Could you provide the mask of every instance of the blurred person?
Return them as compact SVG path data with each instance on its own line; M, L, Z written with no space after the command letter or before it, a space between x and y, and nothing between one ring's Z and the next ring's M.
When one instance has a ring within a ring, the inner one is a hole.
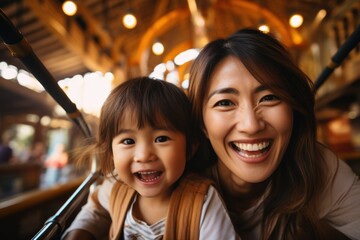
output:
M65 146L63 143L60 143L56 144L53 151L46 160L45 159L44 165L46 169L45 172L44 183L47 187L47 185L52 185L56 183L60 180L62 172L62 169L67 165L68 161L68 154L65 150Z

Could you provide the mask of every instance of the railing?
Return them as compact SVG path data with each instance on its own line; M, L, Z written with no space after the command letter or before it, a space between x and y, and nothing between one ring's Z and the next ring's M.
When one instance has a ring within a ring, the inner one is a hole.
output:
M80 112L58 85L54 79L37 57L28 43L23 36L14 26L0 8L0 36L4 41L5 44L11 52L13 56L19 58L28 69L43 86L48 93L59 103L67 113L69 117L73 120L87 138L91 137L91 132L83 117ZM58 212L45 222L44 226L32 239L52 239L63 232L69 217L87 195L90 187L99 176L97 169L96 159L93 159L92 172L58 211ZM348 54L360 42L360 25L355 31L339 49L336 54L332 57L332 61L323 71L315 82L315 93L318 89L325 82L336 67L340 65L343 60Z
M48 239L54 239L55 236L59 236L65 229L67 225L68 220L72 215L73 213L78 207L82 202L83 199L88 195L90 187L99 176L97 173L91 173L84 181L71 196L63 205L57 212L57 213L48 219L45 223L42 229L32 238L33 240Z
M84 181L87 176L78 176L80 177L75 177L65 182L44 188L37 186L34 189L7 197L0 200L0 233L1 239L31 239L38 233L39 229L43 229L45 223L53 214L57 212ZM69 217L65 216L68 220L64 221L56 219L57 222L61 222L68 225L60 227L63 229L68 227L81 208L86 202L88 198L83 198L83 200ZM55 240L60 238L61 232L57 235L51 239ZM81 198L77 198L79 202Z
M42 85L44 88L66 112L68 116L80 129L86 138L92 137L92 134L83 116L74 103L69 99L65 93L59 86L53 77L38 58L25 38L16 28L10 20L0 8L0 36L14 57L18 57L27 68ZM82 202L82 201L88 194L90 187L100 176L97 170L97 164L96 159L93 159L91 170L92 172L77 189L58 211L58 212L46 221L43 227L32 239L52 239L63 232L69 218Z

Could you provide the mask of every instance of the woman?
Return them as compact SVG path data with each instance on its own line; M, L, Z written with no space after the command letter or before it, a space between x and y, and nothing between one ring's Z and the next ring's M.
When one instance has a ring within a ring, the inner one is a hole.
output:
M197 153L196 160L201 157L202 161L192 162L195 170L204 174L204 170L216 182L237 231L242 239L319 239L328 225L353 239L360 239L360 183L358 178L344 162L338 160L334 154L316 141L316 123L314 111L314 97L312 89L312 83L302 71L294 64L285 48L273 38L256 30L244 29L226 39L222 39L211 42L202 50L192 66L189 93L195 120L200 127L198 135L206 140ZM87 221L92 221L97 227L106 222L105 216L96 222L93 217L89 217ZM339 236L331 231L330 239L335 239ZM93 210L89 215L94 216L97 212Z
M192 65L190 77L189 97L192 103L194 117L201 130L198 134L203 134L207 140L198 155L202 157L202 163L194 163L195 166L207 167L207 175L215 180L230 213L234 225L242 239L319 239L324 232L324 228L327 224L353 239L360 239L360 183L357 177L346 164L339 160L325 147L316 141L316 122L314 110L314 97L311 80L295 65L286 49L275 38L256 30L244 29L225 39L220 39L209 43L200 53Z

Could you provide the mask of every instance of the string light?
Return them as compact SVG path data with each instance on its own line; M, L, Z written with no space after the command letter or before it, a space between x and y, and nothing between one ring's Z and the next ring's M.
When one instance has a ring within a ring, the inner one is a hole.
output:
M164 48L163 44L157 41L158 42L155 42L152 46L152 50L155 55L160 55L164 52Z
M301 26L303 22L303 18L302 15L298 14L295 14L291 16L289 20L289 23L291 27L296 28L300 27Z
M69 16L72 16L76 14L77 10L77 4L76 6L75 2L71 1L65 1L62 6L62 9L65 14Z
M268 25L264 24L260 26L259 25L258 29L263 32L265 33L269 33L270 31L270 29Z
M135 28L137 24L137 20L135 16L133 14L129 13L128 12L125 16L124 14L123 20L123 24L126 28L131 29Z

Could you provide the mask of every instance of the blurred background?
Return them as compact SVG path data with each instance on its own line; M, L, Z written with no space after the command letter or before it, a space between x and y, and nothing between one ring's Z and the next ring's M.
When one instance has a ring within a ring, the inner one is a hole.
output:
M80 0L72 1L50 0L0 0L0 8L23 35L33 50L61 88L83 114L91 129L95 131L100 108L112 88L131 77L147 75L169 81L186 91L188 87L189 71L192 61L207 42L219 38L223 38L244 27L254 27L274 35L286 46L301 69L315 81L340 47L360 24L360 0L140 0ZM20 60L12 55L5 43L0 41L0 150L4 153L0 153L0 235L6 239L28 239L38 231L46 220L54 213L83 180L90 170L75 168L73 150L84 141L84 136L68 117L63 109L54 101ZM318 139L330 147L360 175L360 47L358 43L320 88L316 96L316 111L319 128Z

